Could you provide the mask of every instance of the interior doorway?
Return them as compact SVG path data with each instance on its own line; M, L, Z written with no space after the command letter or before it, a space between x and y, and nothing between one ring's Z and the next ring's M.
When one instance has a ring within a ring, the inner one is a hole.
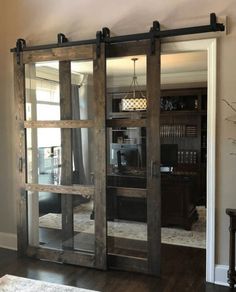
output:
M207 51L193 51L189 52L162 53L161 58L161 83L160 106L160 157L161 189L161 237L162 255L169 262L165 254L171 252L173 257L181 251L183 261L189 248L201 249L204 256L206 248L206 180L207 116ZM108 183L109 187L108 200L108 235L112 234L117 239L107 244L111 250L119 248L119 252L138 256L146 251L141 247L145 242L147 235L147 206L145 197L129 195L126 188L146 188L145 180L146 166L146 128L130 126L123 124L123 127L108 127L107 145ZM125 118L132 116L142 118L146 116L146 56L142 55L125 56L107 60L107 118ZM113 188L118 186L123 188L123 193L112 194ZM126 244L120 244L122 238L126 239Z
M188 41L169 43L162 43L162 53L177 53L186 52L203 51L207 52L207 142L206 161L207 165L206 170L206 202L207 206L206 213L206 219L207 223L206 228L206 281L209 282L214 283L215 275L215 142L216 120L216 39L204 39L202 40Z
M142 52L147 54L147 70L146 89L149 101L147 115L142 118L142 110L137 110L137 104L129 110L120 111L120 107L127 106L127 94L114 98L114 104L104 99L106 90L106 62L104 45L98 58L93 45L81 49L65 48L57 54L57 50L44 53L23 53L23 64L16 63L16 87L20 137L19 146L19 162L21 166L19 170L19 186L20 226L18 231L19 239L18 244L20 252L40 258L106 269L108 264L112 267L146 272L157 275L160 273L160 212L161 208L160 203L160 163L170 171L178 161L185 161L181 164L197 164L199 153L195 148L178 150L175 143L163 143L163 155L160 155L160 133L162 139L170 138L168 134L175 132L182 138L183 133L190 135L196 135L195 121L177 122L173 126L165 122L160 126L160 70L159 65L160 49L158 41L156 47L157 53L150 56L145 45L139 47L128 44L126 53L125 46L120 50L111 50L107 57L130 57L142 60ZM208 69L207 110L207 205L207 281L213 281L214 255L214 211L214 200L215 126L215 40L190 42L164 43L161 50L165 53L175 53L207 50ZM116 227L120 224L123 233L126 222L115 224L117 219L139 222L146 219L146 240L132 239L132 254L122 253L124 240L114 237L109 242L109 222ZM54 212L50 209L55 207L55 203L47 210L40 209L40 203L45 199L57 199L59 207L56 226L44 226L50 221L55 225L55 220L49 220L47 215ZM87 205L91 208L87 220L93 222L93 227L86 224L86 228L77 230L75 216L77 212L83 220L86 209L76 208ZM191 102L176 102L180 108L186 106L196 110L200 103L202 110L203 93L199 93L197 98L192 98ZM185 228L190 228L196 212L192 212L189 220L182 219ZM113 111L118 107L119 117L110 119L105 109ZM138 97L131 98L135 102L144 100L142 83ZM56 112L49 111L51 120L46 119L44 115L47 107L54 107ZM95 77L91 78L76 69L83 70L88 67ZM134 170L136 179L132 184L120 180L120 176L133 180ZM173 101L166 99L162 103L169 108L174 106ZM110 191L119 201L107 198ZM110 213L109 203L117 211L114 219L114 210ZM136 199L137 212L132 212L134 207L133 199ZM140 258L140 248L145 249L144 256ZM135 69L131 76L135 81L137 77ZM143 186L141 178L145 175L147 179ZM123 145L123 149L117 148L115 144ZM27 167L23 168L23 161L27 161ZM49 142L53 135L56 142ZM95 105L94 109L89 106L90 102ZM73 98L73 107L68 107ZM130 115L130 120L121 115ZM139 207L143 218L137 218L140 214ZM37 113L39 109L43 110L42 114ZM109 255L109 243L112 250ZM90 149L95 144L94 152ZM26 148L24 142L26 137L27 143ZM26 94L26 100L21 98ZM22 129L22 123L27 130ZM50 134L50 129L56 133ZM40 130L45 130L42 136ZM127 203L131 208L126 209ZM136 255L139 251L138 261Z

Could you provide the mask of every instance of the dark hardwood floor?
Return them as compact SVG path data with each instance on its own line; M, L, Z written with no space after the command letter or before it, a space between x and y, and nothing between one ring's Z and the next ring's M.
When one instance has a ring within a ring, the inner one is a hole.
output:
M162 277L159 279L141 274L110 270L105 272L96 270L69 265L65 265L43 261L35 260L27 258L18 258L16 252L4 249L0 249L0 276L8 274L61 284L96 290L102 292L167 292L203 291L210 292L232 291L228 288L209 284L205 284L205 251L201 249L197 249L177 246L162 245Z

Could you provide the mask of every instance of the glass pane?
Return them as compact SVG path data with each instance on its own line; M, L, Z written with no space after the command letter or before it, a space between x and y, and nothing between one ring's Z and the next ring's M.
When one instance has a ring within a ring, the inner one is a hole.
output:
M145 195L146 183L146 128L123 124L122 126L115 126L107 128L107 217L108 239L108 253L125 255L146 258L147 254L147 207ZM107 119L111 119L118 123L123 119L138 119L146 117L146 56L136 56L132 57L113 58L107 60ZM140 197L140 189L143 189L143 196Z
M147 258L147 210L146 199L140 198L126 197L124 192L124 197L115 194L112 190L108 188L107 195L107 204L108 208L107 217L108 239L108 253L113 254L118 254Z
M146 128L131 127L115 128L107 128L108 133L107 158L107 209L108 231L108 249L109 253L115 253L146 258L147 244L146 246L147 236L147 211L146 198L135 197L135 189L137 193L139 188L146 189ZM130 189L133 189L133 194L130 198ZM119 193L118 189L122 190L122 193Z
M26 120L30 121L31 120L60 120L61 118L60 94L59 73L59 61L50 61L48 62L42 62L26 64L25 68L26 80ZM94 104L93 106L94 99L93 76L93 61L73 61L71 64L71 93L72 115L71 119L76 120L80 120L93 119L94 115Z
M40 245L46 247L60 249L72 249L85 252L94 252L94 228L93 199L89 197L86 198L79 195L63 195L66 199L72 196L72 222L73 230L72 234L68 234L66 226L62 231L62 220L63 214L62 195L60 194L45 192L34 193L30 192L28 195L29 240L30 245L36 246Z
M107 152L108 186L131 187L146 188L146 128L132 127L114 127L112 128L108 128L107 140L108 142L107 148Z
M60 100L59 77L59 61L53 61L51 62L42 62L26 64L25 67L25 72L26 78L25 82L26 90L26 120L60 120Z
M146 95L146 58L145 54L140 56L128 57L115 58L111 58L107 59L107 119L118 118L131 118L136 119L140 117L145 117L147 104Z
M74 120L81 120L94 119L94 98L93 73L93 61L71 61L71 70L72 92L72 111Z
M95 246L95 221L94 204L94 200L91 198L85 198L81 196L74 196L74 205L73 209L74 219L73 227L75 235L74 238L74 249L80 250L83 251L92 251L93 253Z
M61 184L62 179L61 175L62 171L62 160L63 146L61 142L61 129L55 128L40 128L38 129L27 129L27 182L29 183L50 184L57 185ZM72 135L72 184L78 184L89 185L93 184L94 166L93 164L94 160L94 152L93 143L94 145L93 129L82 128L80 129L71 129Z

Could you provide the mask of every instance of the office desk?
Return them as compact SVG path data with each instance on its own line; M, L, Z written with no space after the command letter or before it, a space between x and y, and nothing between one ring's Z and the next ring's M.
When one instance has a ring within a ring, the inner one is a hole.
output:
M170 174L161 174L161 189L162 211L161 209L162 217L162 226L178 226L190 231L193 222L197 219L197 214L195 200L195 192L194 194L196 179L194 175ZM108 210L107 208L108 216L108 220L121 219L135 221L146 222L147 218L147 211L146 198L123 197L116 196L111 192L109 192L109 187L108 188L108 195L107 200ZM139 176L131 176L111 174L112 175L108 175L108 186L113 187L146 188L146 178Z

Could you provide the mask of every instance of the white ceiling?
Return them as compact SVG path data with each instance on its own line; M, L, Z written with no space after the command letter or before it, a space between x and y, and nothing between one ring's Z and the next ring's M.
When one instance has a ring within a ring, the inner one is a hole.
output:
M161 55L161 73L165 74L168 73L177 73L201 71L207 71L207 53L203 51L201 52L192 52L175 54ZM125 58L107 59L107 70L108 76L128 76L133 74L133 62L130 57L123 57ZM136 62L136 69L137 75L145 75L146 71L146 56L135 56L139 59Z
M19 33L14 35L12 42L16 35L22 35L33 44L50 43L55 40L56 34L61 31L71 40L81 40L94 38L97 31L106 26L110 28L112 36L123 35L137 33L148 32L154 20L159 20L162 30L176 28L196 26L209 24L209 16L210 12L215 12L217 16L232 14L232 19L235 19L233 12L236 6L235 0L228 0L224 1L220 0L200 0L196 1L192 0L173 0L169 1L157 0L149 0L145 1L141 0L101 0L97 1L93 0L72 0L68 1L64 0L36 1L29 0L15 1L1 1L1 3L10 3L4 6L10 7L18 17L13 17L11 13L6 14L5 8L1 9L2 15L6 19L4 27L8 27L7 23L12 27L12 31ZM41 29L35 34L37 27Z

